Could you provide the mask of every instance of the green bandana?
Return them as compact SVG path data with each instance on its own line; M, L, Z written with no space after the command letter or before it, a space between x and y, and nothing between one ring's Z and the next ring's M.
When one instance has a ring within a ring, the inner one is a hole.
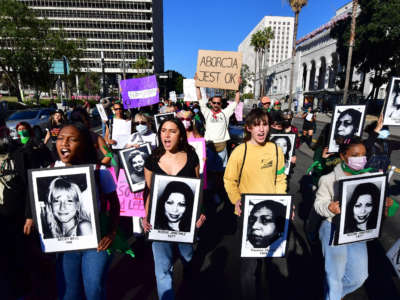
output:
M22 130L18 131L18 133L20 137L21 142L22 144L26 144L29 140L30 136L29 131L25 129L26 130Z
M392 198L393 202L393 204L389 207L388 212L388 216L391 217L395 215L397 210L398 210L399 206L399 205L396 200Z
M357 175L369 172L373 170L373 168L367 168L357 171L350 168L343 162L342 162L341 166L343 171L349 173L353 175Z
M118 165L113 157L113 154L107 146L103 145L103 148L107 151L107 155L106 153L105 157L110 157L111 159L111 165L116 166Z
M317 161L314 161L312 165L307 169L306 174L310 174L313 170L314 168L319 171L323 170L323 168L321 162L319 160L315 160Z

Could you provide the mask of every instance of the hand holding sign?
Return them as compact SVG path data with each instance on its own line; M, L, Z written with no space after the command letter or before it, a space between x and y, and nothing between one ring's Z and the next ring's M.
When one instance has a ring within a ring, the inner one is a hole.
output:
M220 51L215 51L199 50L197 66L196 86L201 87L218 88L232 90L238 90L239 86L241 65L242 65L242 54L238 52Z

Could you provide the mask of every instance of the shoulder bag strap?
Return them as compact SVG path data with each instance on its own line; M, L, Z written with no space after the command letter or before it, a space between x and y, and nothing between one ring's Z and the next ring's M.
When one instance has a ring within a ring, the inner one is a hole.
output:
M245 142L245 148L243 158L241 167L239 175L238 184L239 185L240 185L242 172L245 162L247 151L247 142Z
M276 186L277 177L278 167L278 149L276 143L274 143L276 151L276 166L275 181L275 188Z

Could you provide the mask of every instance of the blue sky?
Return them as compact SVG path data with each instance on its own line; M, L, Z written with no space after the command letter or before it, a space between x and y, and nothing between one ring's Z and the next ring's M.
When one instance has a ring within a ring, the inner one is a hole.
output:
M165 70L171 69L179 72L189 78L193 77L196 67L198 49L236 51L240 43L265 15L278 16L293 16L293 12L287 3L283 0L164 0L164 44ZM329 21L337 9L351 0L309 0L307 6L301 11L299 21L298 39Z

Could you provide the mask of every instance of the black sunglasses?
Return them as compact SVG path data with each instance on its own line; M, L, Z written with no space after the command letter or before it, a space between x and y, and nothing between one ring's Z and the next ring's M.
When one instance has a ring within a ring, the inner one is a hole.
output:
M212 102L212 104L217 105L221 105L221 102Z
M122 110L124 109L121 108L114 108L115 111Z
M138 125L145 125L148 123L144 121L137 121L139 122L135 122L133 123L137 126Z

